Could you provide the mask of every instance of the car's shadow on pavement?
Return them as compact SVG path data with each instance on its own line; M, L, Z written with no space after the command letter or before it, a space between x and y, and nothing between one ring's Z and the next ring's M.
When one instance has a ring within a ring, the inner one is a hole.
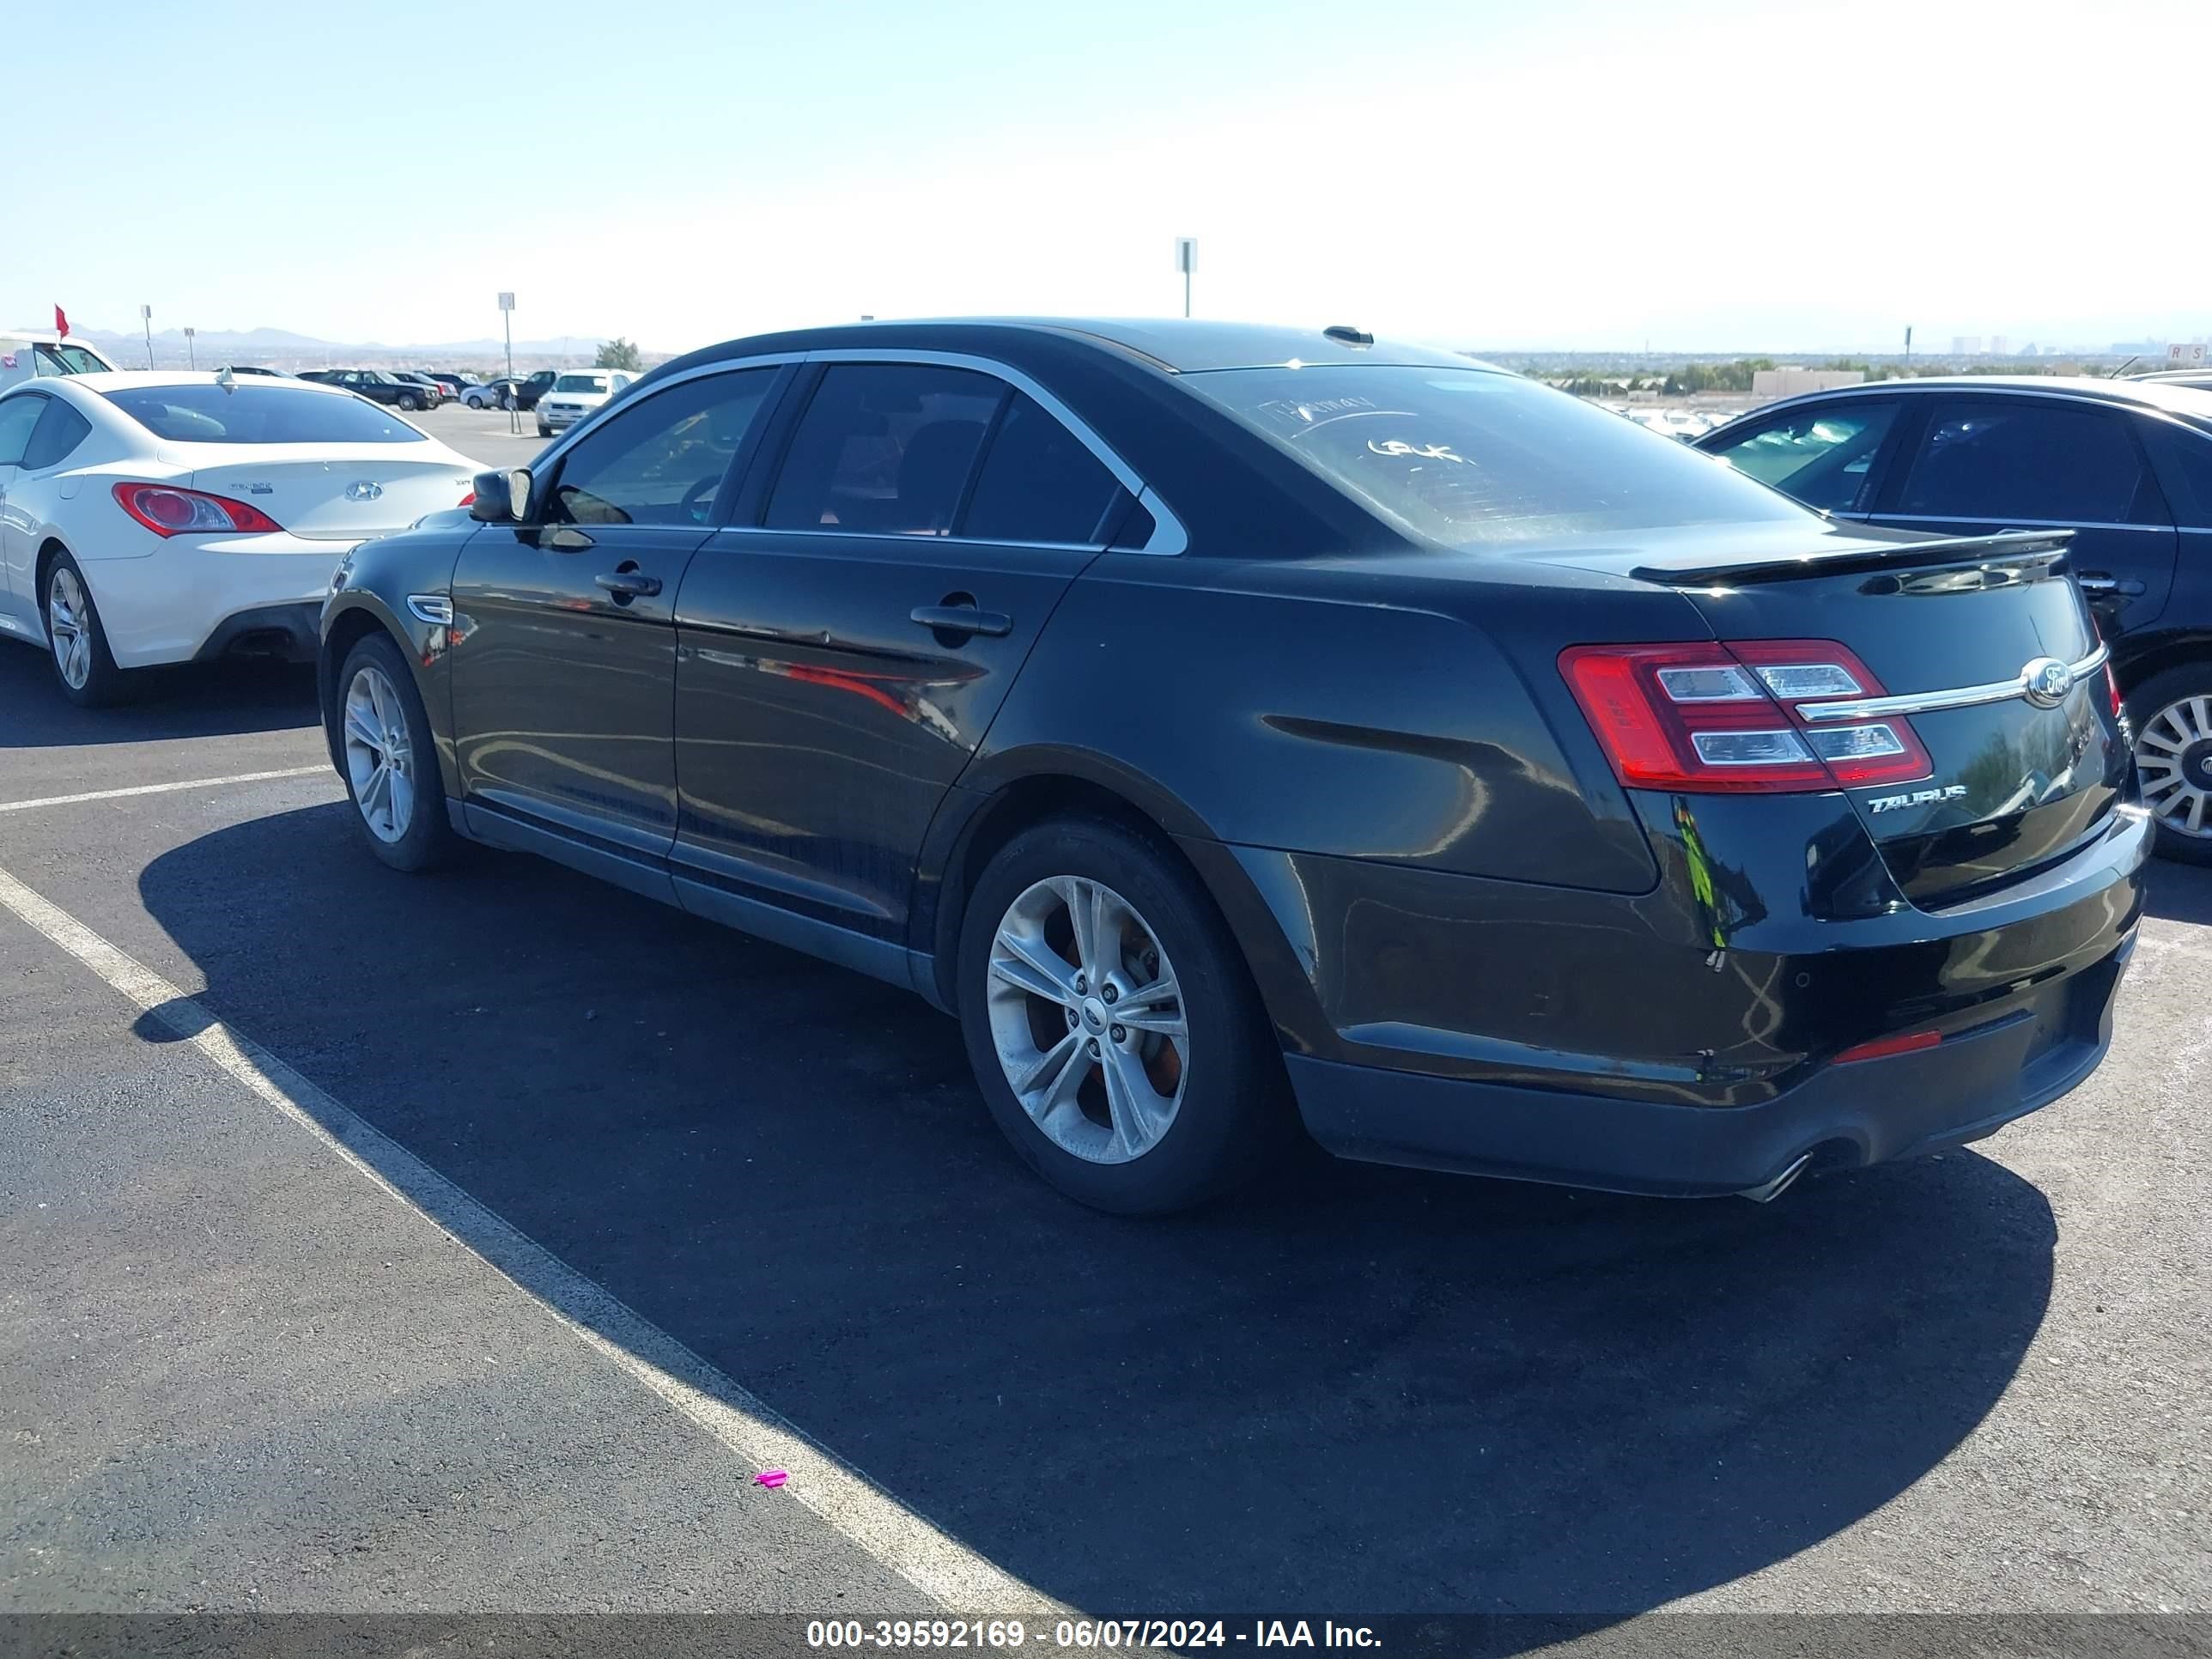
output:
M1516 1612L1615 1618L1771 1565L1871 1515L1949 1455L1999 1399L2043 1317L2051 1283L2055 1223L2041 1192L1971 1152L1805 1183L1777 1203L1645 1201L1307 1160L1236 1202L1191 1218L1124 1223L1075 1208L1033 1181L1002 1146L975 1095L954 1026L909 996L522 858L476 854L454 872L410 880L372 862L336 805L248 822L161 855L141 878L146 908L205 975L204 1001L454 1182L724 1370L953 1535L1048 1594L1097 1613Z
M8 711L5 737L0 748L41 748L140 742L283 731L313 726L319 719L313 666L246 659L185 665L142 671L131 677L129 699L118 708L85 709L65 699L44 651L0 641L0 708Z
M2146 908L2148 915L2171 921L2196 923L2212 922L2212 867L2191 865L2167 860L2157 860L2148 869Z

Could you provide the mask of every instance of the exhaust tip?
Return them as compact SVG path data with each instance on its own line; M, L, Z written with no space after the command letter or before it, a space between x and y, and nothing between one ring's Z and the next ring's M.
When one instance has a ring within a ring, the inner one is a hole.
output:
M1755 1187L1741 1190L1737 1195L1759 1204L1771 1203L1793 1184L1812 1162L1812 1153L1802 1154L1771 1181Z

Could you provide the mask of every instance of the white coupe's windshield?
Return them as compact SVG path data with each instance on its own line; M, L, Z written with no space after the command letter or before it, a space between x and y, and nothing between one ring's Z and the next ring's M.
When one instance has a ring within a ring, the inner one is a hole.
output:
M1679 443L1559 392L1502 371L1381 365L1326 365L1188 373L1181 380L1365 504L1422 538L1458 546L1563 535L1687 525L1788 520L1803 512L1778 495Z
M113 390L106 394L112 404L159 438L175 442L243 444L352 444L427 441L424 434L368 400L299 386L244 383L228 390L213 382Z

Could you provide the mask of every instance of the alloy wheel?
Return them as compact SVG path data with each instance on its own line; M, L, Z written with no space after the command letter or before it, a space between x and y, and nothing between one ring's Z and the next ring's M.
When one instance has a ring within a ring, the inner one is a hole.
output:
M416 793L404 712L399 696L387 677L373 664L357 668L348 687L343 707L343 738L345 763L355 799L368 829L379 840L392 844L404 838L412 821Z
M82 690L88 684L92 669L93 625L83 588L75 571L63 564L52 571L48 591L47 624L51 646L60 677L72 690Z
M2171 831L2194 838L2212 837L2212 696L2191 696L2168 704L2144 722L2136 741L2136 763L2145 802L2154 817Z
M987 1009L994 1048L1013 1096L1036 1127L1060 1149L1093 1164L1121 1164L1143 1156L1170 1130L1184 1097L1188 1078L1188 1034L1184 1004L1172 966L1151 926L1122 896L1094 879L1060 875L1033 884L1008 906L989 951Z

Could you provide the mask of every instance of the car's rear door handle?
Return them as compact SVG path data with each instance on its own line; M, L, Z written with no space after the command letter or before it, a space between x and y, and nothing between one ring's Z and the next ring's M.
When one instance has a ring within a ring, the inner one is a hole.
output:
M2145 591L2145 585L2140 580L2118 579L2105 572L2084 572L2077 577L2078 584L2085 592L2094 595L2141 596Z
M941 634L1004 637L1012 632L1013 620L1005 614L980 611L972 603L965 605L943 605L916 607L909 613L912 623Z
M661 579L630 568L611 573L601 573L593 577L596 584L617 596L618 599L655 595L661 592L663 585Z

